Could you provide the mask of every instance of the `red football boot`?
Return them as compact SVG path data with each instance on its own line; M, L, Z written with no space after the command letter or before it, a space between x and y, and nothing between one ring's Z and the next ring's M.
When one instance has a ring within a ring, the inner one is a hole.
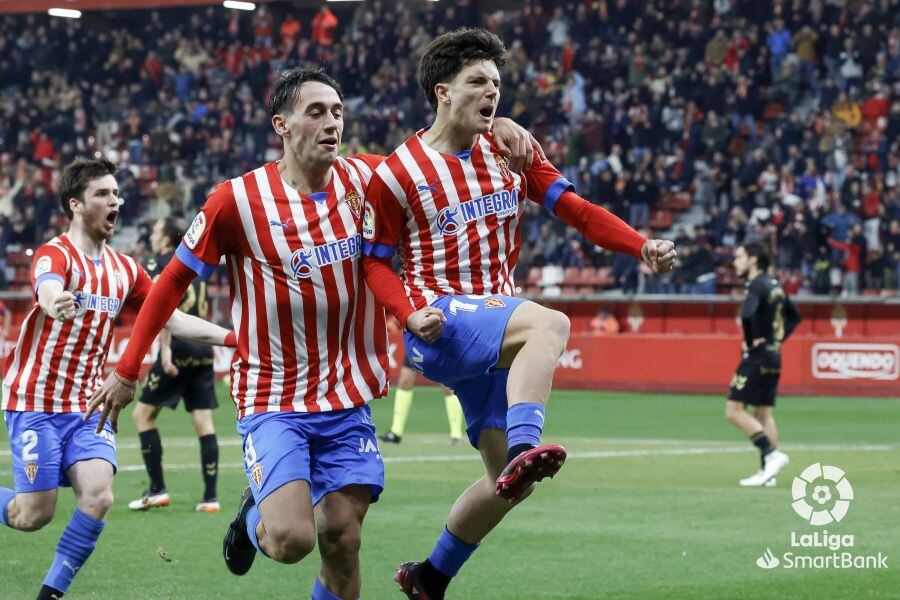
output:
M532 484L547 477L553 477L564 464L567 454L565 449L561 445L550 444L538 446L521 453L507 465L496 482L496 494L504 498L513 501L518 500L529 488Z

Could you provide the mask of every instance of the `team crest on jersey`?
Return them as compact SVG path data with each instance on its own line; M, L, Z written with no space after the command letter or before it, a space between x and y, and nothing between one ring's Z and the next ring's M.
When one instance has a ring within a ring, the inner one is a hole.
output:
M251 477L259 490L261 487L263 476L263 467L261 463L257 462L251 469Z
M508 162L503 156L498 153L494 153L493 156L496 163L500 171L502 178L504 182L509 183L513 181L513 178L508 167Z
M23 469L28 479L30 484L34 484L38 470L38 466L35 462L31 461L23 467Z
M352 211L355 216L359 215L359 212L361 204L361 197L354 187L349 187L345 194L345 198Z
M114 271L114 276L116 283L118 287L123 287L124 285L124 278L122 273L119 269Z
M50 256L45 256L40 258L35 265L34 271L34 275L35 279L45 274L50 272L52 267L52 262Z
M184 242L187 247L192 250L195 248L204 232L206 227L206 222L204 213L201 211L195 218L184 236Z
M489 298L484 301L485 308L505 308L506 304L502 300L500 297L495 296Z
M362 232L363 238L372 241L375 237L375 210L369 202L365 202L364 204L362 224Z

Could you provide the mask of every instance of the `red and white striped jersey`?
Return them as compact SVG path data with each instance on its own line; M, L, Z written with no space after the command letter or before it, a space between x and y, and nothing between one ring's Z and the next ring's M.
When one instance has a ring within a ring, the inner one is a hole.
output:
M23 322L16 346L4 363L1 410L55 413L85 411L89 399L102 383L116 319L125 310L137 311L153 284L145 270L131 258L104 245L101 259L92 259L82 252L65 234L40 247L33 258L32 281L36 298L38 287L48 279L58 280L75 297L76 317L66 322L52 319L35 303Z
M276 162L270 163L220 185L210 196L176 250L176 258L201 276L208 277L224 255L229 273L233 324L239 340L232 366L232 393L240 419L248 414L279 411L320 412L357 407L387 393L388 373L387 338L384 311L365 284L359 261L361 250L362 203L370 176L382 157L363 156L336 159L326 191L302 196L281 178Z
M398 249L402 262L402 279L412 304L418 310L441 296L456 294L494 294L515 295L513 272L519 253L520 241L519 224L524 208L520 200L527 197L553 212L556 201L565 191L575 189L550 163L535 156L534 163L522 176L510 170L490 136L479 135L472 150L453 155L441 153L427 146L420 138L424 130L413 135L377 168L369 186L365 207L364 252L368 257L391 258Z

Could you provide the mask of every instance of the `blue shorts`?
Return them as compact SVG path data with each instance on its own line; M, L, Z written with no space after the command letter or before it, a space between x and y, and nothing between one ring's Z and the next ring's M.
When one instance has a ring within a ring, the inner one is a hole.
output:
M404 336L406 353L413 367L427 378L453 389L460 401L466 418L469 441L476 447L482 428L505 428L507 403L506 390L507 371L494 370L499 358L507 324L515 309L528 300L501 295L456 295L440 297L431 305L442 310L446 317L443 335L431 345L408 331Z
M10 439L15 491L20 494L71 486L66 471L76 462L92 459L104 459L117 469L115 435L108 420L100 434L95 433L100 413L95 413L87 422L83 421L84 412L57 413L6 411L4 416Z
M369 485L371 489L371 503L376 502L384 486L384 467L369 406L319 413L287 412L260 413L247 416L238 421L237 430L243 439L244 463L246 473L257 504L281 486L292 481L303 480L309 482L313 505L317 504L326 495L349 485Z
M404 334L406 352L414 369L420 372L427 378L455 390L457 383L490 373L498 361L507 324L513 312L526 299L497 295L490 296L457 295L440 297L430 305L443 311L446 317L443 334L436 342L429 344L410 332Z

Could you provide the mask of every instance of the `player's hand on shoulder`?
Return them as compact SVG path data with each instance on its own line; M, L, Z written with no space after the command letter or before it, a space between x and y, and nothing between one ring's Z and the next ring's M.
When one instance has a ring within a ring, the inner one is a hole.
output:
M651 239L644 243L641 251L643 262L649 266L655 274L663 274L669 272L673 267L677 254L674 243L669 240Z
M57 320L64 321L72 320L75 316L76 311L75 304L75 296L70 292L66 291L62 291L56 298L53 303L53 313L51 317Z
M509 118L495 118L491 131L494 141L503 157L507 159L509 170L520 174L524 169L530 168L533 162L535 149L540 157L544 158L544 154L540 145L530 132Z
M443 325L446 319L444 313L440 310L436 308L428 306L413 313L408 317L406 326L408 330L428 343L432 343L440 338L443 332Z

